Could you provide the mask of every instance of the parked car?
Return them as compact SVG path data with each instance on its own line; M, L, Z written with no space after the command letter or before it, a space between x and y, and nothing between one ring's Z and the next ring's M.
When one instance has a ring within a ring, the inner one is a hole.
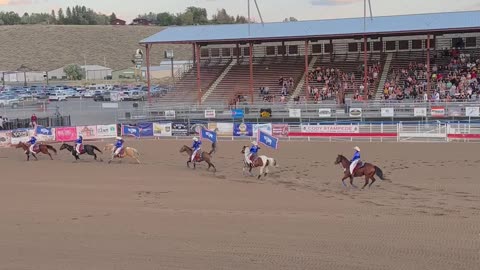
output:
M18 105L20 101L19 99L13 96L12 96L5 95L0 97L0 105L1 107L5 107L9 106L10 107L14 107L18 106Z
M49 96L49 100L52 101L67 101L67 95L63 93L59 92L55 93L51 93Z
M93 99L95 101L111 101L111 99L110 92L106 91L107 92L101 92L99 91L94 94Z
M128 99L134 101L141 101L145 100L145 93L143 91L139 91L133 90L128 92Z

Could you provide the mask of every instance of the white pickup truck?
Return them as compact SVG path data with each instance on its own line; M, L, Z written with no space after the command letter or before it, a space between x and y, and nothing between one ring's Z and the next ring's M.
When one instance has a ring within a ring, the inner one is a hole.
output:
M67 101L67 95L64 93L53 93L49 95L49 100L52 101Z

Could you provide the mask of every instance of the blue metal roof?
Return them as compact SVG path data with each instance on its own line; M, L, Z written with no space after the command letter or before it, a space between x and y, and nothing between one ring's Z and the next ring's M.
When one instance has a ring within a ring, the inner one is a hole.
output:
M363 35L364 31L363 18L349 18L345 19L339 19L308 21L255 24L251 24L251 35L248 34L248 24L214 25L175 27L170 27L141 41L140 43L187 43L204 42L208 43L257 40L291 40L309 38L321 38L350 37ZM374 17L373 20L367 19L366 34L383 34L430 33L460 30L480 30L480 11L466 11L462 12L455 12Z

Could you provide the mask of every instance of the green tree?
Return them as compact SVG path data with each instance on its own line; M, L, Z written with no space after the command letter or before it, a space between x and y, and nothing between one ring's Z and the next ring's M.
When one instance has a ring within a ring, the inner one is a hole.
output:
M115 13L112 13L109 18L110 22L111 22L117 19L117 17Z
M51 22L52 24L56 24L57 20L55 12L55 10L52 10L51 13Z
M84 74L84 70L78 65L74 64L70 65L69 65L64 68L64 71L66 75L69 80L80 80L82 79Z
M244 24L248 23L248 21L246 17L237 15L235 21L236 24Z
M228 14L225 9L221 9L217 11L217 14L213 15L212 21L213 23L222 24L231 24L235 23L235 18L232 16L228 15Z
M186 13L191 13L193 18L193 24L208 24L209 21L208 18L207 10L205 8L201 8L192 6L189 7L188 6L185 12ZM187 15L188 17L191 15Z
M168 26L173 25L176 23L176 19L175 15L171 14L167 12L163 12L156 15L156 24L163 26Z
M61 24L65 24L65 21L66 19L62 8L61 7L58 11L58 23Z
M66 13L65 20L64 24L72 24L73 19L72 21L72 19L73 15L71 10L70 7L67 7Z

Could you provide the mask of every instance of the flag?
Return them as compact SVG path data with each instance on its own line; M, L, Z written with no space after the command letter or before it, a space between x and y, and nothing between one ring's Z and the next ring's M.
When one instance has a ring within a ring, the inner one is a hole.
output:
M140 135L140 132L138 127L134 126L124 125L122 125L122 135L125 136L130 136L137 137L137 139Z
M278 148L279 139L259 129L257 138L258 142L263 144L268 147L275 149L279 149Z
M216 143L217 141L217 136L216 132L208 130L204 128L202 128L201 133L201 137L202 139L206 139L212 142L212 143Z

